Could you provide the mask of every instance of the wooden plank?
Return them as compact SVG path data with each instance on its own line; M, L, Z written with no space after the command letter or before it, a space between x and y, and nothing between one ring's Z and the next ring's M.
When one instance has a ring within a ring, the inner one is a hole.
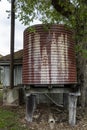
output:
M69 94L69 123L72 127L73 126L76 124L76 114L77 100L77 96L79 96L73 93L71 94Z
M70 93L71 91L71 89L69 88L54 88L50 89L46 88L31 88L24 91L27 93L35 93L39 94L40 92L40 94L43 93L41 94L46 93Z
M35 99L36 99L35 95L33 95L31 94L30 96L26 96L26 115L25 119L29 122L32 122L33 115L35 108L36 104Z

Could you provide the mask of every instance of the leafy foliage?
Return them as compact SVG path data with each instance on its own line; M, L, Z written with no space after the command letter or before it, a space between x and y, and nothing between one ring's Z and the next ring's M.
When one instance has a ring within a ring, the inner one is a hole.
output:
M52 1L50 0L33 0L35 1L29 0L16 0L16 9L18 13L18 16L26 26L27 23L29 26L30 22L33 22L33 20L38 19L43 22L46 23L46 22L48 23L52 22L50 23L66 22L72 24L72 25L75 24L77 19L81 21L87 20L87 6L85 2L82 2L85 0L72 0L71 3L73 4L69 4L69 2L63 2L61 0L57 0L59 4L63 7L64 4L66 3L66 7L65 5L64 8L65 12L66 10L70 10L72 13L72 14L68 20L67 18L62 16L61 13L61 12L56 11L52 4Z
M29 0L16 0L16 9L18 17L23 24L29 26L31 22L32 22L37 19L41 21L41 22L45 24L48 23L62 23L67 25L74 30L75 38L77 43L84 40L87 41L87 36L86 38L87 32L87 1L85 0L64 0L66 1L61 0L33 0L35 1ZM53 6L52 1L56 4L57 4L58 8L61 7L60 10L55 9L54 4ZM68 14L70 15L67 15Z
M33 21L38 19L39 20L43 23L62 23L67 25L71 27L78 32L79 32L79 35L82 35L84 30L85 30L85 34L87 33L86 29L83 28L86 27L87 27L87 0L64 0L66 1L62 0L15 0L15 5L16 5L15 7L16 15L19 19L24 25L28 25L29 26L32 21L33 23ZM53 2L59 7L61 7L60 10L55 9L55 8L53 4ZM7 1L11 2L11 0L9 0ZM69 16L67 15L68 13L69 15ZM67 13L64 13L65 12Z
M68 25L68 26L74 30L75 38L77 43L78 43L83 40L87 42L87 0L15 0L15 7L16 15L23 24L26 25L30 26L30 23L34 21L34 20L38 20L45 24L50 23L60 23ZM54 5L54 4L60 9L57 10ZM11 0L9 0L7 1L11 2Z
M62 16L60 16L60 15L53 7L51 3L51 0L33 0L35 1L29 0L24 1L26 0L20 0L16 1L16 7L19 19L23 21L21 22L26 25L30 25L30 22L34 22L32 21L37 19L43 22L44 23L53 23L57 22L57 23L61 21L62 20Z

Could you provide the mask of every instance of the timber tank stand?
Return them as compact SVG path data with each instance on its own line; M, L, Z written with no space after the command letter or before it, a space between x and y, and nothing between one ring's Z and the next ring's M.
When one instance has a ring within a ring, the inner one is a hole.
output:
M26 120L30 122L32 121L32 118L35 107L35 94L47 93L54 93L52 94L59 93L68 93L69 97L69 124L73 126L76 124L76 114L77 98L80 94L80 93L76 87L77 81L76 65L75 52L74 47L73 32L63 25L59 25L56 24L49 26L49 28L45 30L43 25L36 25L32 27L36 30L34 32L30 32L28 27L24 32L24 44L23 63L23 76L22 74L23 80L23 87L25 88L26 98Z

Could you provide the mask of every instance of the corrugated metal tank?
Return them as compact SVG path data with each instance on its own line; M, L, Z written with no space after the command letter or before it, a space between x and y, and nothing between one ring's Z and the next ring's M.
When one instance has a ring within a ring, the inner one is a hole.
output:
M49 84L57 85L64 84L74 84L77 82L76 69L76 63L75 56L74 43L72 31L71 31L62 25L54 25L50 26L50 29L46 30L44 29L43 25L36 25L32 27L36 28L35 29L35 32L30 32L28 28L24 31L24 46L23 65L23 84L29 84L29 85L33 84L38 84L42 85Z

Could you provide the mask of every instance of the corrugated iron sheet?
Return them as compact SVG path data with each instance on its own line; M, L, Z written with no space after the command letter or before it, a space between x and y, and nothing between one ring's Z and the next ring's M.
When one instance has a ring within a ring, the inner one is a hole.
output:
M52 25L49 30L45 31L43 27L43 25L36 25L34 26L36 31L34 33L30 32L27 28L24 32L24 46L23 65L23 84L73 84L77 82L76 69L75 53L74 46L74 41L72 37L72 32L62 25Z

